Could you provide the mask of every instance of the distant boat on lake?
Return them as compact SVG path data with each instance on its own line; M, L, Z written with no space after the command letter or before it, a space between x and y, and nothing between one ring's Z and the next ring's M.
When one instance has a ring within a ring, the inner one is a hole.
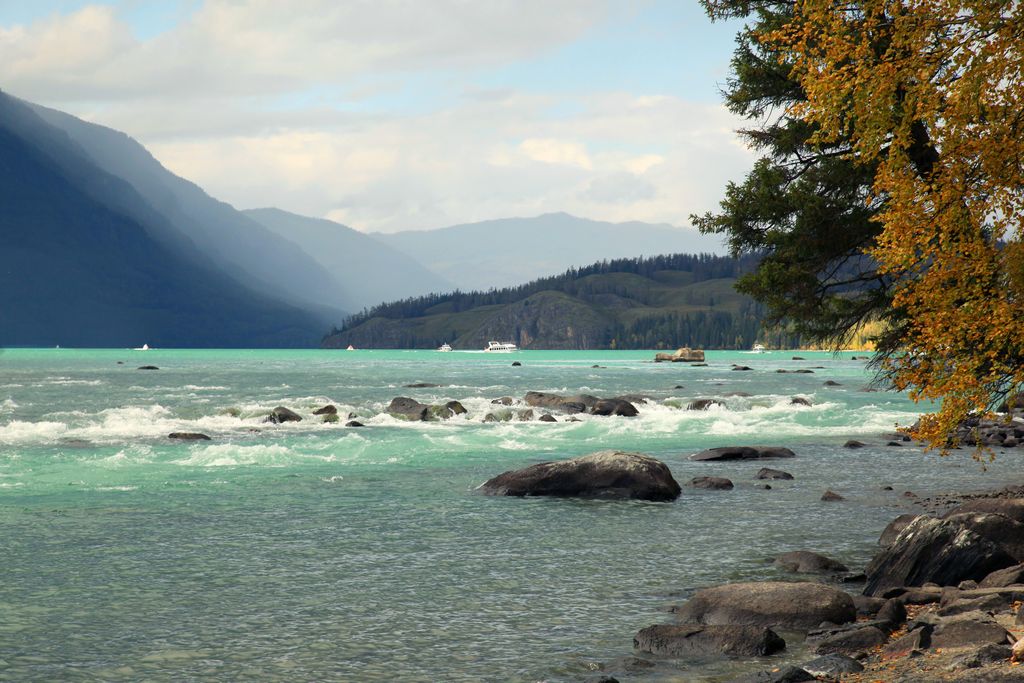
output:
M755 353L765 353L766 349L764 345L760 344L755 344L751 350Z
M137 347L132 350L136 350L141 351L146 351L150 350L150 347L145 342L141 347Z
M351 345L348 345L346 350L349 351L354 351L356 350L354 346L350 344Z
M486 352L500 352L504 353L518 351L517 345L511 342L505 342L489 341L487 347L483 350Z
M438 347L437 351L442 352L450 352L453 350L451 346L447 343L443 343L440 347Z

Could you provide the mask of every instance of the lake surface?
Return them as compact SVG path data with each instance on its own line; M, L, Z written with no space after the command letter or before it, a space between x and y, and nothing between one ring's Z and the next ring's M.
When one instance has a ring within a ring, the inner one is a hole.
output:
M654 352L520 352L513 354L417 351L14 350L0 355L0 681L104 680L579 681L603 669L637 681L725 680L745 663L631 662L633 634L642 627L672 620L665 608L682 601L692 588L733 580L780 578L765 559L796 548L821 551L859 569L871 558L879 532L893 516L914 507L904 494L999 486L1019 479L1021 455L1008 452L984 470L965 452L941 459L912 445L886 447L895 424L913 422L919 409L900 394L864 391L869 379L864 362L817 352L707 352L708 367L650 362ZM685 489L676 503L487 498L473 489L501 471L609 448L645 452L666 462ZM483 422L488 413L506 416L493 398L521 398L529 390L611 396L636 392L650 397L636 418L582 416L576 423L527 421ZM693 463L687 457L702 448L725 445L785 445L796 451L796 458L755 463ZM392 397L405 395L430 404L459 399L469 412L444 422L406 423L383 414ZM329 402L368 425L362 429L322 423L311 411ZM685 481L708 473L734 479L733 491L686 490ZM753 476L762 465L785 469L796 477L759 490ZM267 424L264 417L279 404L305 417L300 423ZM703 412L684 410L690 399L717 397L726 404ZM180 442L166 438L171 431L203 431L212 441ZM818 500L829 487L848 498L837 504ZM841 448L851 437L869 444L859 451ZM420 382L443 384L437 388L404 388ZM808 399L812 406L791 405L793 396ZM809 368L808 375L775 372Z

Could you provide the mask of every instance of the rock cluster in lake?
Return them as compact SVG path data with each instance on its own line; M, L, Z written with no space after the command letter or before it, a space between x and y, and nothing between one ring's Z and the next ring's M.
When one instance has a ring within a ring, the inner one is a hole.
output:
M705 360L705 354L703 350L697 349L691 349L687 347L677 349L674 353L657 353L655 357L655 362L672 362L703 363Z

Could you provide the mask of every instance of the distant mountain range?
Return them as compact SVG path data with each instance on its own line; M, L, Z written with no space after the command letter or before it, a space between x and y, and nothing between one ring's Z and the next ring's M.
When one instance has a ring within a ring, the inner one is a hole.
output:
M278 235L297 244L333 277L339 288L340 304L348 310L356 311L382 302L455 289L455 285L427 269L412 257L351 228L328 220L305 217L277 209L269 208L243 211L245 215Z
M584 219L564 213L553 213L531 218L511 218L459 225L435 230L370 234L375 238L414 257L431 270L464 290L484 290L518 285L538 278L558 274L569 268L608 259L680 253L696 254L703 253L724 254L725 250L720 237L700 234L696 229L637 222L613 223Z
M328 220L305 217L272 208L239 211L164 168L144 147L123 133L0 93L0 283L5 295L0 307L0 345L53 346L208 346L213 347L314 346L329 326L349 318L350 313L393 301L458 290L487 290L550 276L586 262L671 252L722 252L717 238L702 236L691 229L639 223L611 224L559 214L481 222L431 231L368 235Z
M752 300L733 289L736 278L755 261L713 256L674 255L602 262L516 287L493 291L430 296L381 305L353 318L324 338L324 348L434 348L445 342L460 350L482 350L488 341L511 341L525 349L633 349L687 346L706 348L750 348L762 334L761 312Z

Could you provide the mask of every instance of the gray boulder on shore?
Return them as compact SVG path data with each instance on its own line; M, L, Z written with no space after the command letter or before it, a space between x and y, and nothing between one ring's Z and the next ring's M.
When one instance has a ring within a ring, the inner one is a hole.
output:
M536 464L522 469L505 472L487 481L478 488L483 494L509 496L557 496L591 498L638 499L657 501L672 501L680 495L682 489L664 463L643 454L608 450L568 460Z
M958 515L958 519L937 519L922 515L908 523L892 543L877 554L866 569L867 581L863 594L870 596L880 596L894 588L934 583L940 586L955 586L967 579L979 581L995 571L1016 565L1017 561L998 545L967 527L961 522L962 516Z

